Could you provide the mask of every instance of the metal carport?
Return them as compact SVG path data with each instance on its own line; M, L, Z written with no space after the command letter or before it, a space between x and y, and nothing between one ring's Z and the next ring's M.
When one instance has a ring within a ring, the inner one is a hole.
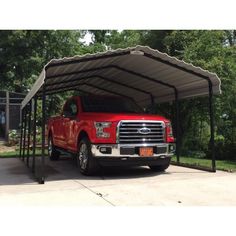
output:
M132 98L141 106L147 106L153 103L175 102L176 120L176 143L177 147L176 152L178 164L179 162L179 100L199 96L209 96L209 110L211 134L212 166L212 171L215 171L214 134L214 124L212 102L213 94L221 94L220 84L220 80L216 74L202 69L158 51L145 46L137 46L124 49L120 49L93 54L89 54L60 59L53 59L46 65L32 88L23 101L21 107L22 111L23 123L21 127L20 156L29 165L29 148L31 128L33 132L33 140L32 169L35 173L39 183L44 183L45 176L44 172L45 154L45 106L46 96L57 93L71 90L75 90L100 95L112 94ZM36 117L37 99L42 98L42 154L38 173L35 172L35 153ZM33 121L33 127L31 127L31 119L32 109L34 114ZM24 153L27 148L27 155ZM28 140L26 146L26 139Z

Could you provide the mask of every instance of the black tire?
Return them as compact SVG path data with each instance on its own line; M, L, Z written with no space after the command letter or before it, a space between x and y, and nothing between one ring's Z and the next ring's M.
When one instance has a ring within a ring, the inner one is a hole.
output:
M97 160L92 156L91 149L91 144L88 138L86 137L85 137L79 142L78 146L77 157L77 164L81 173L85 175L92 175L96 174L99 170L100 168Z
M56 149L53 143L53 140L51 134L48 139L48 154L49 158L51 161L55 161L59 160L60 154L61 153L57 150Z
M168 163L169 164L159 165L153 165L149 166L150 169L155 172L163 172L168 168L170 164Z

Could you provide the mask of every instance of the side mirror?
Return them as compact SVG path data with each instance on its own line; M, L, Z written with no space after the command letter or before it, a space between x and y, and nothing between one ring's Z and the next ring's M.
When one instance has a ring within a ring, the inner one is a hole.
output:
M69 112L64 112L64 114L62 115L64 119L72 120L77 118L76 117L76 116L71 115Z
M64 111L62 115L64 118L69 118L70 117L70 113L68 111Z

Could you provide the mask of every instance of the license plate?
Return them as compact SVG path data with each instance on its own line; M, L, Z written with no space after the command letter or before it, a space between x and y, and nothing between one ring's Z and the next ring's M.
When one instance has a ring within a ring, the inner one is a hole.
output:
M153 147L142 147L140 148L139 149L139 155L143 157L146 157L153 156Z

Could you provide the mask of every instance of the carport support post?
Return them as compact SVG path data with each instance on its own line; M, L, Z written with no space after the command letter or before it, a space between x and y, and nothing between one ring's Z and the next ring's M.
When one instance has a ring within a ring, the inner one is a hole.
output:
M34 116L33 117L33 139L32 150L33 148L32 152L33 150L32 157L32 171L34 174L35 170L35 153L36 149L35 151L36 147L36 127L37 111L37 97L35 97L33 101L34 101L34 105L33 112Z
M179 135L179 129L180 131L179 124L179 103L178 92L176 88L175 91L175 102L176 118L175 124L176 128L176 152L177 162L179 165L180 159L180 147L179 143L180 145L179 138L180 140Z
M31 126L31 119L32 105L32 101L31 99L29 103L28 114L28 129L27 144L27 162L26 162L28 167L29 167L29 163L30 147L30 142Z
M10 110L10 100L9 91L6 91L6 110L5 115L6 113L5 126L5 137L8 143L9 139L9 126L10 122L9 118L10 120L10 114L9 116Z
M42 92L42 149L41 164L39 180L38 179L39 184L44 184L45 176L44 170L45 160L45 131L46 115L45 111L46 107L46 89L45 85L43 85Z
M26 127L27 113L28 108L27 105L24 107L24 113L23 122L24 126L23 133L23 151L22 160L24 161L25 156L25 152L26 138Z
M214 131L214 122L213 105L213 94L212 83L209 79L208 84L209 82L209 107L210 123L210 129L211 133L210 142L211 147L212 163L212 171L215 172L216 170L215 153L215 148Z
M21 159L22 155L22 148L23 134L23 121L24 113L24 109L21 109L21 115L20 130L20 151L19 156Z

